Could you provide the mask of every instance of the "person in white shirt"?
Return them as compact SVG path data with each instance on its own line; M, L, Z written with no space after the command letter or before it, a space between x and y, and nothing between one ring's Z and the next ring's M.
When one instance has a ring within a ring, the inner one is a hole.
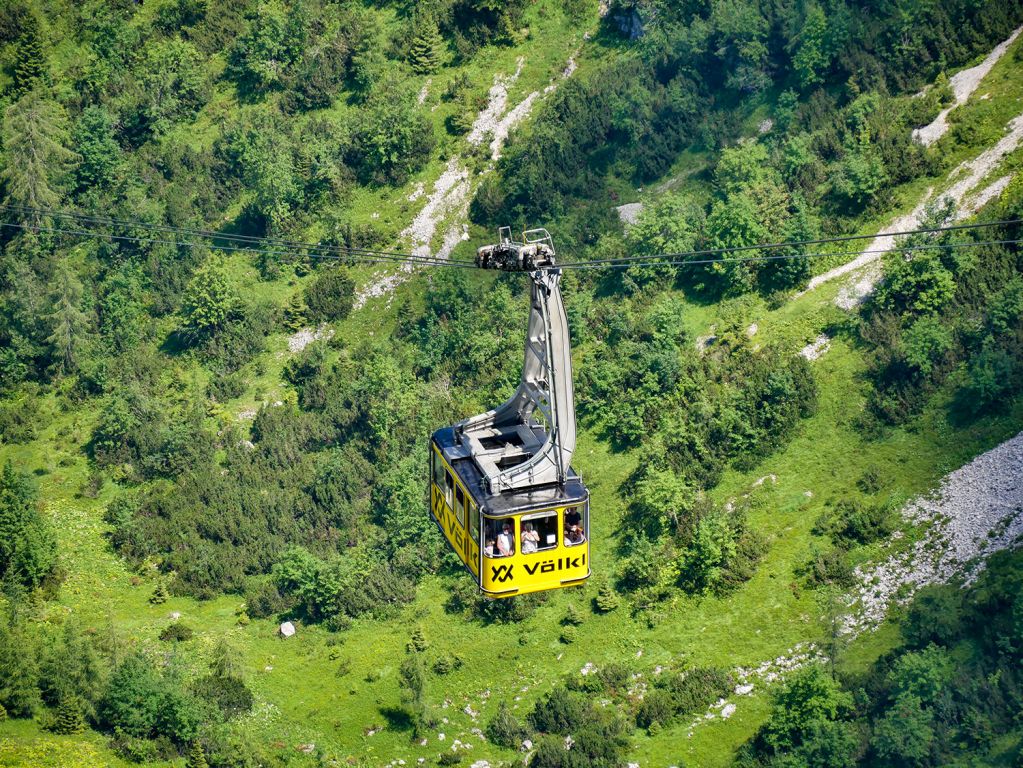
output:
M528 522L524 524L524 528L521 536L522 540L522 553L526 554L537 552L540 539L539 533L535 531L532 523Z
M514 554L515 549L514 545L513 530L511 523L505 521L502 532L498 537L498 550L501 556L509 556Z

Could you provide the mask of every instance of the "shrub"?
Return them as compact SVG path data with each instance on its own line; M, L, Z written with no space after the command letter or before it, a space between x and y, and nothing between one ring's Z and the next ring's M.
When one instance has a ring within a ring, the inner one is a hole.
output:
M605 614L615 610L620 606L620 599L617 593L609 583L604 583L598 589L597 595L593 599L593 605L595 610L600 613Z
M567 606L565 615L562 620L562 624L567 626L568 625L577 626L583 623L583 616L573 603L571 603Z
M546 733L554 733L567 734L572 733L578 726L583 716L585 707L583 701L575 694L570 693L567 689L561 686L557 686L548 695L537 701L533 709L528 716L529 723L533 729Z
M913 601L901 626L902 634L910 646L920 648L934 642L948 646L958 638L962 631L963 619L962 596L959 587L943 585L933 585L921 588L914 597Z
M197 697L205 701L215 704L224 716L228 718L248 712L253 708L254 696L243 680L239 677L232 675L222 675L212 674L196 681L193 686L193 690Z
M159 639L163 641L168 641L181 642L190 640L193 636L194 632L192 628L180 622L177 622L166 627L159 635Z
M808 585L813 588L825 585L832 585L842 588L848 588L854 585L856 580L849 558L848 551L840 547L834 547L825 551L814 549L808 562L799 569L798 573L806 578Z
M68 696L63 699L58 707L56 718L52 726L53 732L63 735L71 735L81 733L85 727L84 716L82 710L82 704L75 696Z
M353 306L355 283L343 267L335 267L319 274L305 289L305 302L309 319L314 322L340 321L348 316Z
M199 701L183 689L177 679L172 676L162 677L151 663L139 656L129 656L114 671L99 710L101 724L112 729L119 729L131 737L151 738L164 735L180 745L194 740L205 714Z
M499 746L517 750L528 732L514 715L506 702L502 700L494 717L487 726L486 733L488 739Z
M236 314L240 303L223 267L218 261L211 261L197 269L182 298L181 317L181 331L187 339L195 341L211 337L223 329Z
M836 503L833 509L819 518L814 527L814 533L830 533L836 544L845 548L859 544L866 544L888 536L894 528L892 508L885 504L865 504L858 500L850 499L843 499Z
M244 596L247 613L254 618L266 618L280 614L288 610L291 604L281 593L275 583L269 580L262 579L249 581L244 592Z
M436 674L443 675L447 674L460 668L463 663L461 658L451 653L447 653L438 657L434 663L433 669Z
M36 491L29 477L15 470L9 459L0 472L0 576L30 588L38 587L55 572L57 564L57 550L55 537L46 519L42 517L36 507Z
M413 631L409 640L406 645L406 651L410 653L421 653L428 649L429 643L421 626L417 626Z
M661 684L669 695L675 715L687 715L704 709L718 699L728 694L732 686L732 681L727 672L716 668L696 667L674 675L667 676Z
M677 713L671 694L664 690L654 690L645 695L636 714L636 724L641 728L650 729L656 722L662 725L669 725L675 718Z

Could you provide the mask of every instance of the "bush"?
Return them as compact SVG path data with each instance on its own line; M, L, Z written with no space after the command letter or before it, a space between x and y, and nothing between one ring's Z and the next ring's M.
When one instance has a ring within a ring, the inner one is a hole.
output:
M854 499L842 499L834 505L833 509L820 517L814 525L814 533L820 534L829 533L836 544L844 548L861 544L867 544L887 536L894 530L893 511L888 504L866 504Z
M933 643L949 646L959 638L963 630L963 605L961 591L955 586L933 585L921 588L914 597L901 627L902 633L910 647L921 648Z
M206 715L202 703L183 688L179 680L172 675L161 676L151 663L140 656L129 656L114 671L99 709L101 724L115 731L119 729L131 737L145 738L166 737L178 744L187 744L195 738Z
M190 640L193 636L194 632L192 628L181 622L177 622L166 627L159 635L159 639L163 641L168 641L181 642Z
M233 675L223 675L213 674L196 680L193 686L193 690L197 697L205 701L215 704L226 718L246 713L251 710L254 702L254 696L245 683L241 678Z
M856 582L854 571L849 561L848 551L840 547L834 547L826 551L814 550L809 561L800 568L797 572L805 577L809 586L813 588L826 585L832 585L842 588L852 587Z
M593 599L594 610L601 614L605 614L615 610L620 606L620 599L617 593L609 583L603 583L598 589L597 595Z
M675 715L688 715L703 710L718 699L727 695L732 688L732 681L727 672L716 668L704 667L697 667L664 678L660 684L669 695Z
M450 653L446 653L438 657L434 663L433 669L436 674L445 675L460 668L463 663L461 658L456 655Z
M677 713L672 697L669 692L662 690L654 690L645 695L636 714L636 725L641 728L649 729L656 723L663 725L670 725L675 718Z
M353 305L355 284L344 267L335 267L318 274L314 280L305 288L305 302L309 319L313 322L326 322L343 320L350 314Z
M499 746L515 750L519 748L523 739L528 735L527 731L514 715L506 702L502 700L494 717L487 726L486 733L488 739Z
M533 709L528 716L529 723L533 729L545 733L569 734L576 730L583 716L585 706L581 698L561 686L557 686L546 696L536 702Z

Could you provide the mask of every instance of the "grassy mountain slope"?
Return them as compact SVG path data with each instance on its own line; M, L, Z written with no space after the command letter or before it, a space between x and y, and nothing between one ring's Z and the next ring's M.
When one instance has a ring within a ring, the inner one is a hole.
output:
M765 538L764 557L749 580L727 594L692 595L677 589L668 601L648 604L633 596L607 615L591 609L597 585L553 595L524 618L506 623L475 620L444 609L463 576L439 567L421 579L412 602L351 620L342 632L304 621L293 639L276 637L277 618L248 618L240 593L201 599L178 593L156 606L149 601L157 585L169 581L155 554L130 564L112 549L104 513L114 499L139 485L120 468L97 472L87 447L106 404L102 397L81 397L70 379L12 394L31 402L34 437L0 445L0 458L36 475L41 506L56 535L63 581L55 596L32 605L33 624L57 626L72 617L116 659L137 650L194 678L202 674L222 638L236 650L256 706L230 723L230 734L284 764L311 765L347 760L367 765L434 760L457 740L472 744L464 760L515 761L517 751L494 746L472 730L485 728L504 701L520 718L565 675L575 676L587 664L623 663L634 675L632 701L660 667L711 666L729 670L789 654L798 643L826 643L834 609L796 573L824 539L811 531L825 506L848 494L867 471L881 467L881 495L899 502L932 489L942 475L1023 429L1023 396L1015 391L1000 410L961 424L955 417L953 383L938 387L919 415L868 440L858 426L870 394L868 350L856 339L849 314L833 305L838 283L777 304L752 294L720 302L701 300L671 287L656 288L634 301L638 312L668 295L678 297L690 355L698 337L727 326L757 324L749 346L778 345L793 354L825 329L832 337L829 351L812 365L819 392L815 414L800 421L786 443L749 469L727 467L706 498L720 506L749 494L748 524ZM528 7L509 43L412 83L439 90L443 81L465 73L479 96L523 57L522 75L509 87L509 106L558 79L570 55L578 61L577 78L630 55L623 43L584 42L582 32L597 23L575 24L552 2ZM211 429L247 438L251 413L267 403L295 401L295 386L283 375L292 358L288 330L278 325L266 336L266 345L241 367L241 388L210 401L205 389L221 375L194 356L160 352L157 378L176 406L198 402ZM949 169L988 146L1020 108L1021 43L1017 42L953 119L965 127L933 172L891 189L889 201L849 220L849 231L874 232L915 205L926 188L942 184ZM689 728L694 716L660 729L631 731L627 758L642 765L730 765L734 750L756 732L770 708L770 686L758 685L731 717ZM629 500L622 490L642 459L642 451L615 449L594 425L583 427L575 462L591 489L594 567L600 581L612 580L621 566ZM462 138L445 133L445 121L461 107L428 94L426 115L440 141L420 168L401 184L352 186L342 207L349 226L374 228L377 242L391 244L419 209L409 198L421 183L427 192L452 155L468 155ZM432 276L423 272L333 324L334 341L317 343L329 360L345 359L361 347L401 333L407 316L422 314ZM60 736L47 732L42 714L36 721L13 718L0 723L0 754L9 765L66 765L70 754L87 764L127 765L98 732ZM463 662L447 674L428 673L424 696L437 723L413 741L402 709L399 669L414 629L425 634L427 664L451 654ZM290 270L266 280L248 255L228 254L224 270L250 301L282 306L316 277ZM196 117L171 129L162 141L186 143L195 153L214 146L222 117L245 110L245 97L220 80ZM709 197L715 150L690 150L662 175L668 186ZM899 642L894 622L842 649L840 664L862 671ZM480 391L456 384L441 417L448 423L500 399L501 387ZM735 111L746 135L772 110L777 94L768 91ZM611 167L606 184L618 197L600 203L606 210L639 194L623 169ZM196 632L193 639L172 645L157 639L176 613ZM305 238L324 237L331 223L295 205ZM56 71L65 72L79 56L70 31L51 57ZM453 256L465 257L493 235L475 223ZM577 345L577 371L598 359L604 340L596 337ZM251 193L243 185L220 209L226 222L243 213ZM585 241L571 204L552 224L563 220L568 244ZM571 604L583 615L572 642L564 642L562 620ZM175 314L154 318L151 339L165 339L178 324ZM370 9L385 31L403 23L393 7ZM350 271L361 289L386 269L355 266ZM469 284L500 291L503 279L473 275ZM854 551L856 562L883 556L874 544ZM497 360L503 366L516 364L518 340ZM359 106L337 103L327 110L340 119ZM205 64L211 75L228 64L217 54ZM1003 162L1000 173L1019 168L1019 150ZM836 256L814 262L818 272L842 261ZM155 759L153 765L182 765L183 757ZM502 387L516 374L512 369L497 377ZM222 461L232 445L220 444L217 456Z

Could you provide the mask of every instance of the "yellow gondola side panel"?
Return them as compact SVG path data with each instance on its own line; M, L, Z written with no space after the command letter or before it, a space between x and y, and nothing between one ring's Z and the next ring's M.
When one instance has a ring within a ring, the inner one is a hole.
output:
M517 544L515 554L502 557L484 556L481 583L483 591L493 596L522 594L572 585L584 581L590 574L588 539L574 545L567 544L560 532L564 530L564 516L568 507L557 508L559 536L557 546L531 553L522 553L520 545L522 520L517 516L505 518L514 524L514 536Z
M479 546L471 537L459 520L451 507L447 505L444 490L431 481L431 512L449 543L453 548L460 558L477 578L479 577Z

